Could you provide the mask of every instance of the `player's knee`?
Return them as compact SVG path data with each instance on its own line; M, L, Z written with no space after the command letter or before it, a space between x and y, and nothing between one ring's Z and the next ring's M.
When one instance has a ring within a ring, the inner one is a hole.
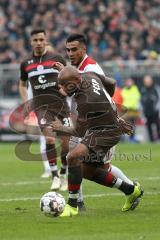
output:
M55 144L55 139L52 137L45 137L46 141L46 144Z
M108 170L108 173L111 169L111 164L108 162L109 163L105 163L102 168Z
M68 166L75 166L79 165L79 161L74 154L70 153L67 155L67 160Z

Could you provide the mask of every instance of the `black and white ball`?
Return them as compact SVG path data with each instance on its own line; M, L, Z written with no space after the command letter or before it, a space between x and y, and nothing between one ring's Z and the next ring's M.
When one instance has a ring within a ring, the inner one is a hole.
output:
M40 200L40 208L43 213L48 216L52 216L55 217L60 215L63 211L65 207L65 201L64 197L60 194L56 192L49 192L45 194L44 194Z

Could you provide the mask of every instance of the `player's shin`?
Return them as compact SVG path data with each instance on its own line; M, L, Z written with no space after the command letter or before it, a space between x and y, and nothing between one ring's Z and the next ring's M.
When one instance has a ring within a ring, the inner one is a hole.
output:
M60 190L62 191L66 191L68 189L67 174L66 176L67 170L67 163L66 156L61 155L61 162L60 177L60 183L61 181Z
M55 145L53 144L46 144L46 153L47 157L51 170L52 174L52 178L53 177L57 176L58 178L58 170L57 166L56 153Z
M82 180L82 176L81 167L79 166L71 166L73 167L68 167L68 185L69 197L68 204L73 207L76 208L77 208L77 203L78 195L80 188L80 187Z
M86 211L86 207L84 203L83 198L82 183L78 194L78 202L77 200L78 206L78 210L82 212L82 211Z
M51 170L53 181L52 179L52 184L50 189L53 190L58 190L60 187L60 183L61 185L60 179L58 175L58 170L56 156L56 152L55 145L53 144L46 144L46 153L49 163Z
M61 156L61 166L60 173L61 175L66 174L67 167L67 163L66 156L63 156L63 153Z

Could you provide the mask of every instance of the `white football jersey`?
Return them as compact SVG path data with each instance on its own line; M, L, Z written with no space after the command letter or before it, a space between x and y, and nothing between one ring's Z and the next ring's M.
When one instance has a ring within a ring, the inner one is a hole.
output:
M101 75L105 75L102 69L97 62L86 54L84 58L80 64L79 63L78 69L81 73L86 72L94 72Z

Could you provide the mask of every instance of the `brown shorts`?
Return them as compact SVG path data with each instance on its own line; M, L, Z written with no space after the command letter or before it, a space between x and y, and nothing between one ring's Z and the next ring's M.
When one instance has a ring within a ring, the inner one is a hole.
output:
M60 97L53 94L44 94L36 96L32 99L32 109L35 113L37 117L39 126L43 128L46 125L50 125L50 123L54 121L56 117L62 121L63 121L64 118L68 118L69 114L69 108L67 103L65 99L61 99Z
M54 121L55 121L56 116L62 123L64 125L69 127L70 125L70 120L68 112L63 112L63 114L59 114L57 115L56 111L55 111L52 109L46 109L41 108L38 112L36 109L35 113L37 117L38 121L38 124L42 130L45 126L51 125L50 124Z
M108 154L109 150L119 142L121 135L121 129L117 127L117 128L112 129L94 130L87 130L87 131L84 137L81 142L82 144L86 145L89 150L89 155L83 159L82 158L83 162L88 163L100 164L104 164L106 160L105 156Z

